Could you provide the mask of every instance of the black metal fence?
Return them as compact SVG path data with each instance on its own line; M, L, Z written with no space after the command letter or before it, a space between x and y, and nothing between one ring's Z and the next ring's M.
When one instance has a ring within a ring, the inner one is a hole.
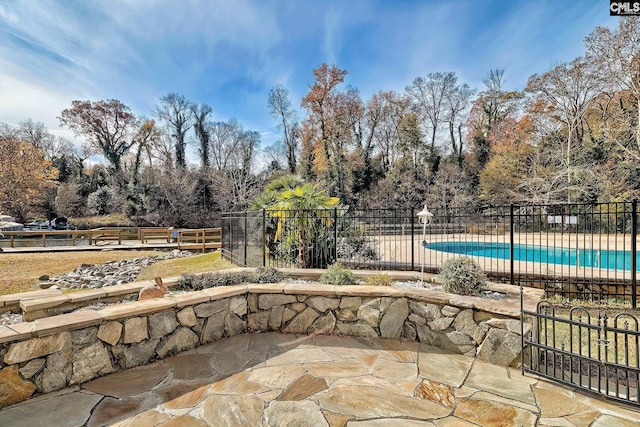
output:
M511 222L513 229L510 248L513 252L511 257L514 283L546 289L548 297L560 296L564 298L586 300L631 300L635 308L636 294L637 258L637 202L628 202L593 204L568 204L556 206L530 206L512 207Z
M312 268L321 268L338 261L351 268L436 272L445 259L462 255L469 256L479 263L492 279L545 289L549 298L557 297L594 301L615 299L636 302L637 248L637 202L546 205L519 205L492 207L465 207L435 210L428 224L420 223L417 209L343 209L287 211L270 209L254 212L223 213L223 255L237 265Z
M633 405L640 405L640 330L638 318L629 312L612 315L611 307L623 302L636 309L637 244L637 201L615 203L512 206L434 210L432 218L425 224L417 220L417 209L385 210L271 211L229 213L223 215L223 255L238 265L311 268L322 267L338 261L352 268L360 268L435 272L445 259L462 255L473 257L493 280L544 289L548 299L539 303L535 312L522 309L522 370ZM525 319L532 321L531 330L526 327Z
M608 310L602 307L578 307L566 308L558 307L547 301L541 301L534 312L523 310L524 315L533 319L532 333L523 335L523 354L523 371L531 373L591 392L602 394L608 398L638 405L640 401L640 335L638 318L630 313L619 313L609 317Z

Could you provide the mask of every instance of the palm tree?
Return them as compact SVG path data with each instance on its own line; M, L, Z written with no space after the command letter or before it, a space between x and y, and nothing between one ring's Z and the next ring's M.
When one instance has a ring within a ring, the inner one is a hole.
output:
M294 237L286 235L288 230L297 234L297 267L302 268L309 267L309 235L317 226L330 227L332 223L331 215L319 215L318 210L325 210L335 208L339 203L339 199L327 196L325 190L319 188L315 185L306 183L292 188L287 188L277 195L276 203L266 208L270 215L278 221L274 240L278 240L282 237ZM292 222L294 227L292 230L286 226Z
M259 211L277 203L279 195L285 191L304 184L304 181L296 175L290 174L285 174L273 180L266 185L263 191L250 202L249 207L251 211Z

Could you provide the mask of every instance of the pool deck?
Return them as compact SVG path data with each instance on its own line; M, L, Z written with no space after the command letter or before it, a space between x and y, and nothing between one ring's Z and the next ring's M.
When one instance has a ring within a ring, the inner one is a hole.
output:
M41 396L0 411L0 426L58 426L259 426L403 426L459 427L472 426L551 426L584 427L637 426L640 422L640 408L621 405L528 375L524 376L516 369L498 367L466 356L450 354L436 348L412 342L332 336L301 336L272 333L241 334L144 366L113 374L63 391Z

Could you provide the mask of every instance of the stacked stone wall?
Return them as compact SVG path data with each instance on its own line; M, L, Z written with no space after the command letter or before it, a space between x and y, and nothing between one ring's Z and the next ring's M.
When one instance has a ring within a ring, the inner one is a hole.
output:
M110 373L142 365L208 343L247 332L275 331L294 334L328 334L416 341L452 352L471 356L503 366L516 366L520 359L521 340L520 336L519 305L507 309L505 303L424 290L406 290L384 287L275 284L271 285L246 285L210 289L148 301L125 303L94 311L71 313L0 328L0 408L29 398L35 393L47 393L85 382Z

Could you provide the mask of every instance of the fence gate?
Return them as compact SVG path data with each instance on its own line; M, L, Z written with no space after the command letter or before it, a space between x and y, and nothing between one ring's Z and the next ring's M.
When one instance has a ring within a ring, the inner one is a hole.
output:
M628 312L615 314L604 307L579 307L565 308L546 301L540 301L535 312L523 310L523 371L602 395L612 399L640 406L640 350L639 346L640 336L638 318Z

